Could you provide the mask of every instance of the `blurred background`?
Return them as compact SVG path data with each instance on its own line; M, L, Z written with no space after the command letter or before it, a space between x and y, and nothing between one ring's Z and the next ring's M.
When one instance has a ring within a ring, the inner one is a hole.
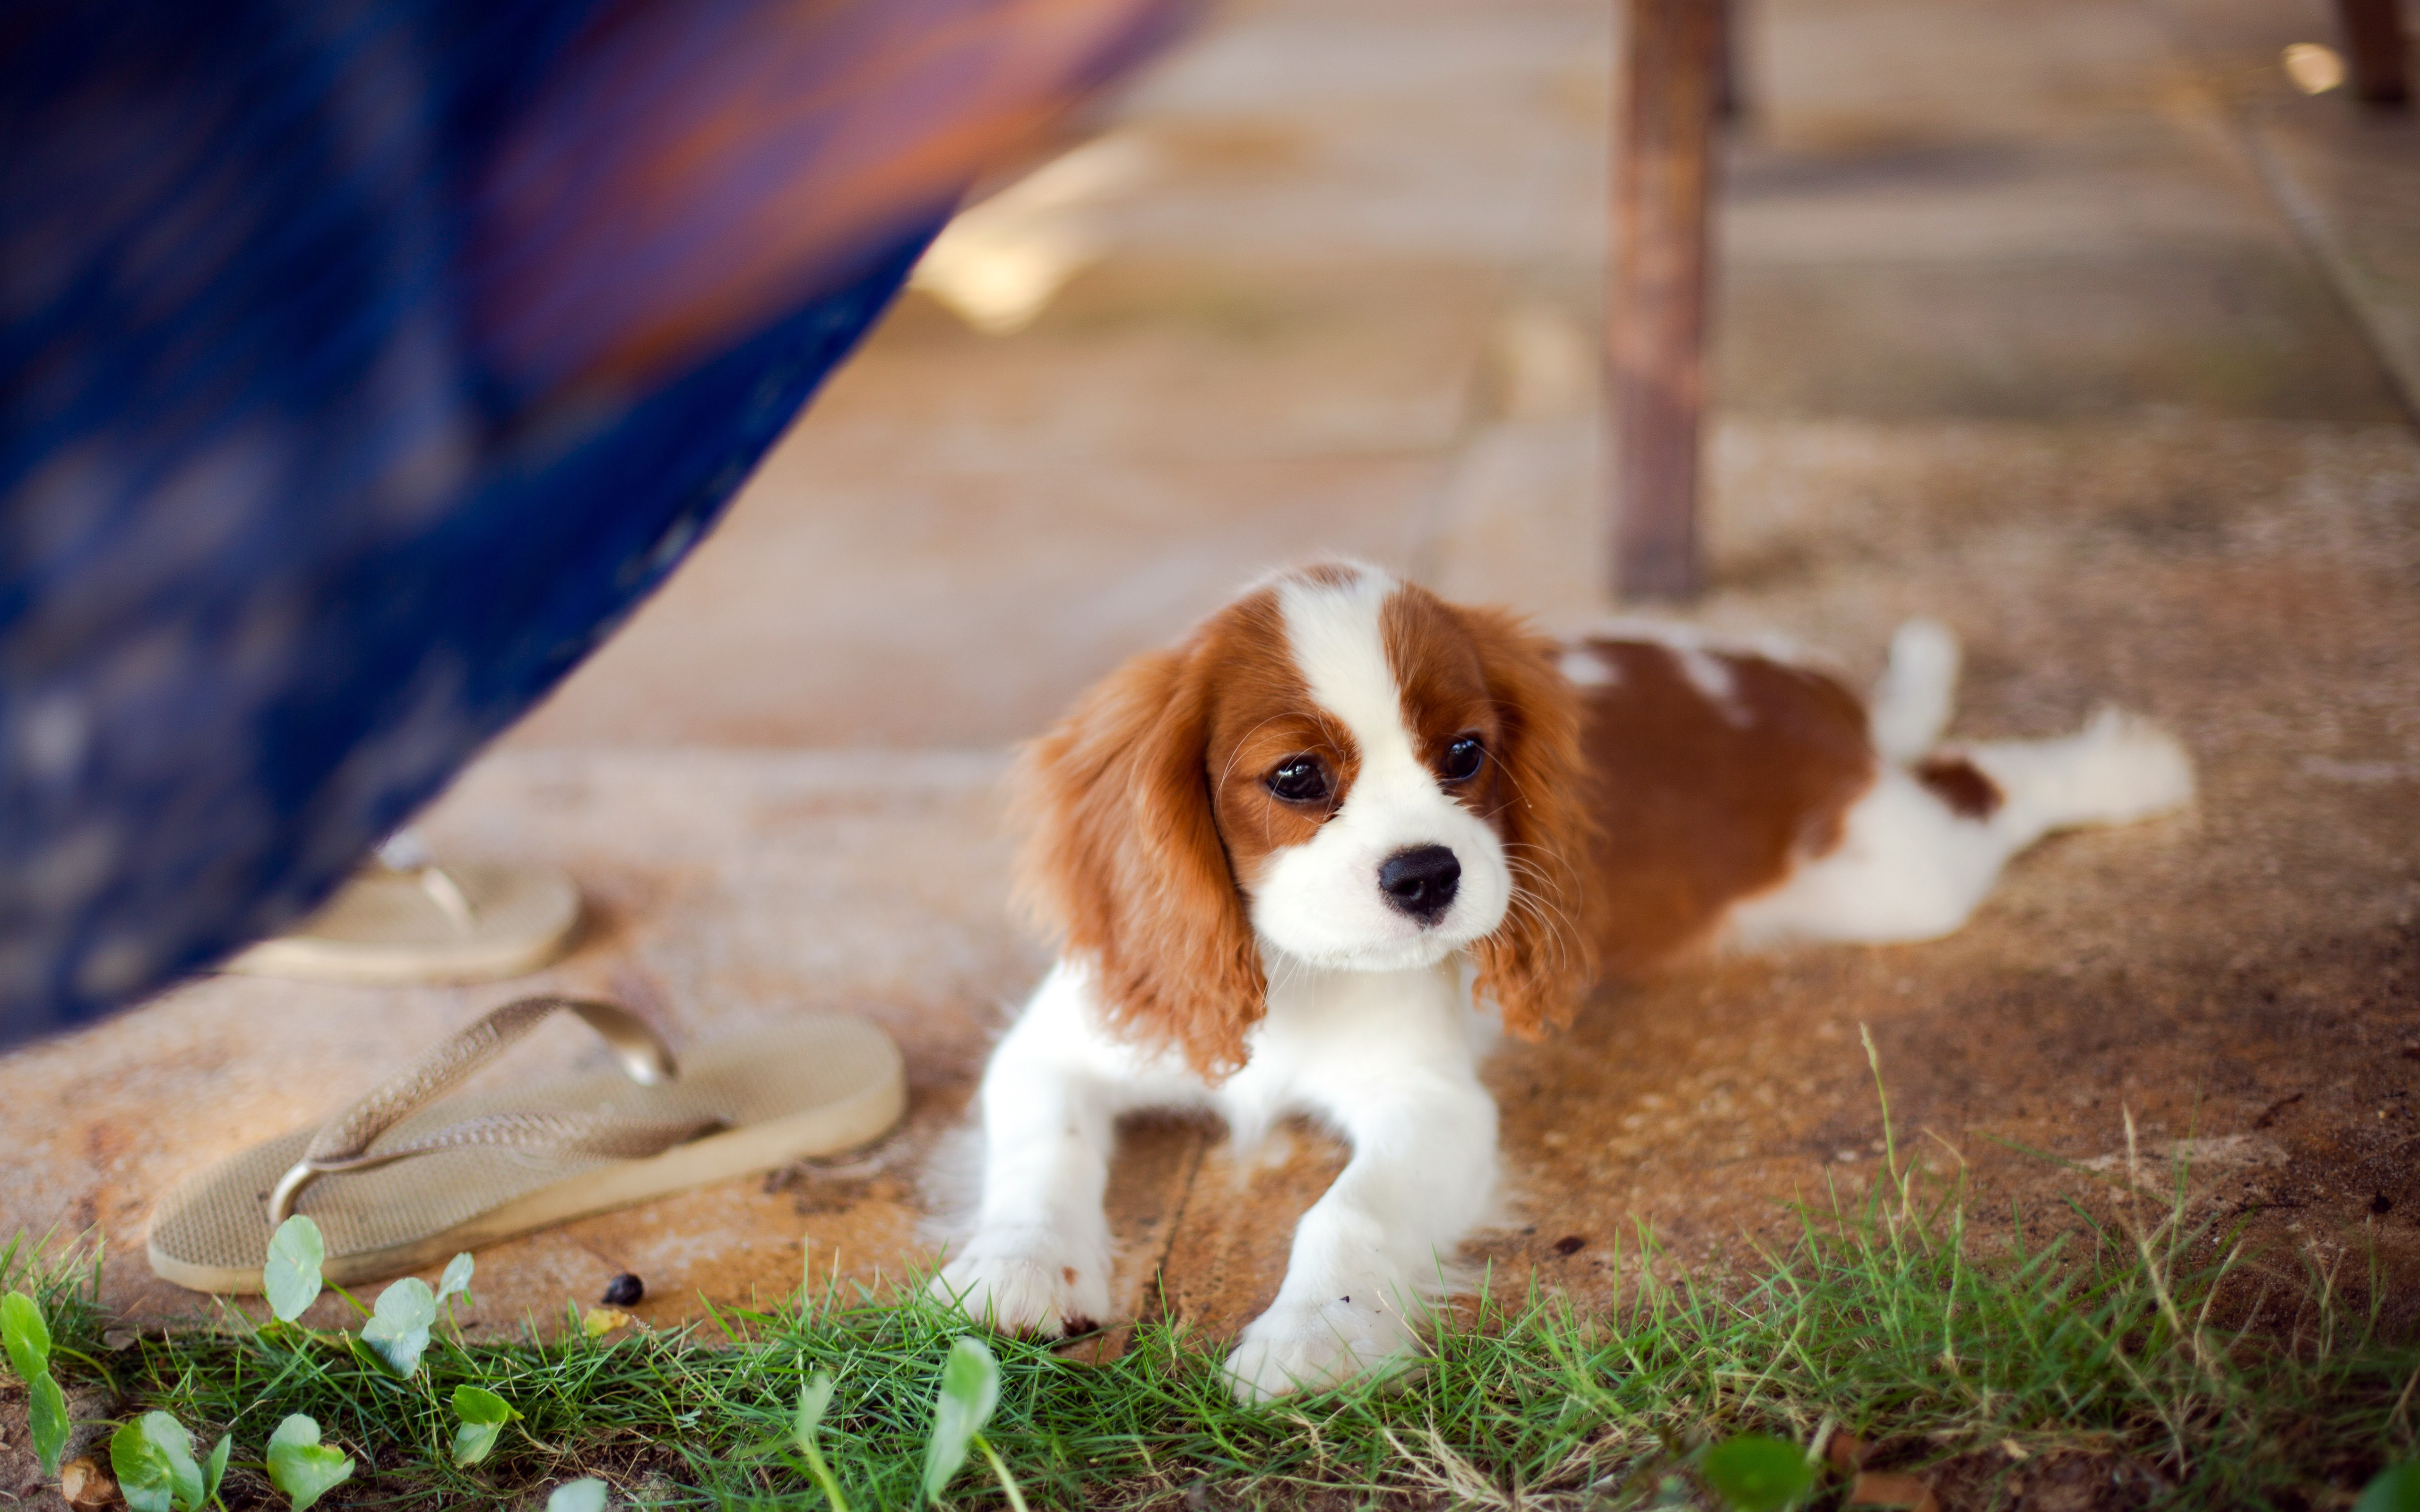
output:
M1568 625L1610 608L1600 348L1617 5L1236 4L1142 86L1109 136L970 218L984 233L930 258L898 308L752 482L724 529L634 625L511 738L514 746L986 747L1030 734L1119 657L1171 637L1264 564L1320 548L1351 551ZM1714 617L1741 609L1859 654L1930 589L1913 583L1849 621L1792 603L1843 568L1848 536L1893 474L1961 465L1988 493L1900 511L1901 548L1949 519L1988 531L2107 471L2052 455L2238 423L2393 424L2407 411L2364 326L2411 346L2420 240L2408 116L2300 93L2281 68L2281 48L2340 36L2326 2L1967 5L1857 0L1745 0L1739 59L1744 111L1730 129L1715 224L1708 487ZM985 255L1030 279L998 317L968 302ZM2310 244L2316 230L2383 288L2350 287Z
M1745 0L1714 199L1702 511L1705 624L1792 634L1864 680L1901 617L1937 614L1968 643L1963 734L2049 734L2111 700L2167 720L2204 764L2198 816L2046 846L1964 935L1937 946L1719 963L1594 1004L1571 1044L1500 1060L1509 1161L1544 1214L1490 1242L1501 1283L1591 1284L1590 1264L1536 1240L1650 1221L1710 1254L1770 1220L1770 1203L1879 1137L1854 1026L1871 1022L1909 1123L2092 1155L2113 1148L2123 1105L2153 1138L2254 1131L2207 1179L2321 1245L2372 1222L2390 1268L2420 1257L2406 1096L2420 1036L2420 140L2410 114L2352 100L2335 9L2315 0ZM693 1033L811 1003L864 1007L907 1046L917 1100L906 1133L859 1161L591 1220L481 1256L481 1319L504 1322L635 1270L666 1318L695 1295L785 1290L802 1263L866 1278L923 1255L916 1170L962 1107L989 1033L1041 962L1008 921L993 783L1004 754L1122 657L1168 640L1268 564L1344 551L1571 630L1614 611L1602 332L1620 8L1603 0L1233 0L1144 78L1092 137L962 214L866 344L747 484L724 523L622 631L465 775L423 826L442 856L566 868L591 903L578 947L536 984L652 992ZM325 1113L512 987L372 988L211 978L137 1015L0 1059L0 1228L138 1235L149 1202L178 1175ZM1127 1302L1233 1321L1275 1282L1286 1229L1336 1155L1312 1134L1235 1203L1212 1134L1177 1126L1140 1134L1115 1189ZM151 1281L129 1242L107 1272L118 1300L164 1316L194 1301ZM1980 1180L2028 1192L2056 1178L2004 1166L1975 1139Z

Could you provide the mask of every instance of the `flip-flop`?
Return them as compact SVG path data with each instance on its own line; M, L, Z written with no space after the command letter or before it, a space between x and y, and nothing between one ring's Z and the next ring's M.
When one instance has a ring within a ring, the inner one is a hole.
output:
M457 1253L568 1220L868 1142L892 1127L906 1109L904 1065L893 1041L875 1024L850 1015L807 1015L719 1038L675 1059L661 1037L633 1011L609 1003L541 995L500 1007L316 1131L302 1130L260 1145L189 1180L160 1202L149 1226L148 1255L154 1274L176 1285L215 1293L258 1294L271 1234L290 1211L311 1215L325 1241L324 1277L339 1286L416 1270ZM628 1077L604 1070L521 1088L446 1098L446 1093L559 1009L576 1012L613 1045Z
M293 932L255 945L221 965L223 971L251 975L384 985L492 980L535 972L564 951L580 918L581 902L577 887L561 872L535 868L472 864L443 866L418 856L404 865L385 856L351 878L328 903Z

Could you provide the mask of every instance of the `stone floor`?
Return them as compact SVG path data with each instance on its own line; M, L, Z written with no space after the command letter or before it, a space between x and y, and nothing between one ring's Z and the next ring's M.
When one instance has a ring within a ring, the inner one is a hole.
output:
M2205 1196L2246 1215L2283 1265L2378 1252L2408 1325L2420 1262L2420 443L2410 425L2411 210L2420 179L2407 128L2291 93L2273 62L2282 43L2330 36L2323 6L2229 0L1761 0L1745 65L1752 102L1726 181L1706 623L1785 631L1869 676L1900 617L1935 613L1966 638L1965 733L2055 733L2109 699L2167 720L2202 764L2194 815L2050 842L2020 862L1969 931L1938 945L1710 961L1594 1001L1568 1039L1497 1059L1514 1216L1473 1249L1508 1292L1536 1280L1602 1298L1643 1225L1685 1262L1747 1265L1788 1230L1787 1201L1872 1174L1884 1134L1859 1027L1869 1027L1912 1158L1966 1175L1993 1212L2095 1184L2017 1146L2084 1160L2192 1138ZM564 1227L480 1255L479 1324L553 1318L623 1270L646 1277L655 1323L834 1274L869 1283L924 1263L923 1171L962 1111L987 1038L1041 963L1007 919L994 781L1003 751L1122 656L1172 635L1262 565L1322 549L1354 552L1571 627L1602 613L1594 348L1610 32L1598 0L1264 0L1236 6L1134 95L1113 132L1134 172L1057 213L1095 253L1029 327L993 336L912 293L759 474L724 527L629 628L463 779L425 825L443 855L561 864L593 901L582 945L537 981L647 995L692 1034L803 1006L859 1006L901 1039L914 1090L907 1126L870 1152ZM106 1235L109 1300L149 1321L208 1305L149 1278L140 1249L147 1207L179 1174L325 1113L466 1017L534 984L402 992L214 979L97 1030L0 1058L0 1230ZM1315 1130L1239 1170L1213 1129L1139 1126L1114 1180L1125 1306L1230 1329L1273 1291L1290 1224L1341 1159ZM559 1026L528 1054L562 1062L587 1052Z

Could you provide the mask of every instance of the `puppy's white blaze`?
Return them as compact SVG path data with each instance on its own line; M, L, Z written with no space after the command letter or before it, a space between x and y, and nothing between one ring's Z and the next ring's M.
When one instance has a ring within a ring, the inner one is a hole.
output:
M1387 656L1382 624L1383 608L1399 585L1388 574L1362 566L1344 583L1327 584L1294 577L1277 585L1290 652L1315 702L1345 726L1357 748L1358 770L1337 813L1306 843L1277 852L1249 886L1254 925L1267 943L1306 961L1359 970L1398 970L1433 964L1497 927L1509 903L1512 881L1499 841L1484 823L1451 796L1421 761L1403 716L1402 696ZM1431 843L1450 848L1463 871L1454 903L1427 929L1389 904L1377 884L1378 870L1390 856Z
M1385 650L1381 622L1385 602L1398 585L1390 576L1373 568L1356 567L1353 579L1335 586L1292 577L1280 583L1279 597L1291 654L1315 702L1345 724L1358 743L1365 762L1390 753L1389 747L1410 759L1411 740L1402 722L1400 698Z

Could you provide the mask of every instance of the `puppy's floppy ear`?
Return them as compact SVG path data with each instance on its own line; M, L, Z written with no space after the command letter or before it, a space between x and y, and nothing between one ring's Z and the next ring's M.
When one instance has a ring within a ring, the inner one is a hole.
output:
M1501 722L1490 817L1503 836L1513 882L1513 898L1502 925L1471 949L1478 966L1478 990L1497 1002L1507 1029L1525 1040L1568 1024L1595 976L1597 942L1586 872L1594 825L1581 733L1581 695L1557 666L1559 646L1508 611L1491 609L1455 609L1477 647L1489 694Z
M1265 980L1247 909L1216 825L1206 767L1208 675L1191 648L1137 656L1090 691L1064 720L1023 750L1015 780L1014 818L1024 834L1017 878L1020 902L1040 922L1063 935L1065 951L1093 966L1108 1027L1144 1045L1180 1050L1195 1071L1215 1081L1242 1066L1245 1032L1265 1012Z

